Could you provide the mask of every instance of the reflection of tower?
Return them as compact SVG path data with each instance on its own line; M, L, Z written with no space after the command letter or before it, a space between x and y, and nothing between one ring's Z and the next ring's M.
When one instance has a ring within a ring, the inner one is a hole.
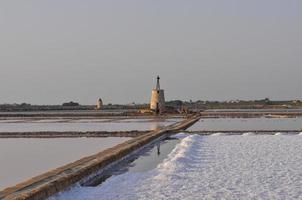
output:
M152 90L152 94L151 98L150 109L154 111L158 114L159 113L163 113L165 110L165 103L164 90L160 89L160 78L158 75L157 80L156 88Z

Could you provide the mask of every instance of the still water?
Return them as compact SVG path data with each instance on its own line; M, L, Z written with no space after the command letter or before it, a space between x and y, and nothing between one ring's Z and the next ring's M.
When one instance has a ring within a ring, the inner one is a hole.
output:
M147 130L153 130L160 127L169 125L176 122L178 122L182 119L137 119L115 120L111 121L102 119L94 119L72 120L68 121L54 120L49 120L27 121L14 121L0 120L0 132L28 132L51 131L61 131L59 132L68 131L116 131Z
M216 131L241 130L298 130L302 129L302 118L220 118L214 119L203 119L198 122L188 129L188 130L193 131L202 131L206 130L211 131Z
M0 191L8 186L12 186L20 182L45 172L51 169L53 169L77 160L86 156L92 155L110 147L112 147L129 139L130 138L107 137L109 138L70 138L48 139L0 139Z

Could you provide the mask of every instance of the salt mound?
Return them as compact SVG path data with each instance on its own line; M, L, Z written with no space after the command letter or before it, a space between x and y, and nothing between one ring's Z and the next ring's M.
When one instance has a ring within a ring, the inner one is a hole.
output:
M288 134L285 133L278 132L274 134L275 136L286 135Z
M239 137L231 135L227 137L204 137L195 135L191 135L180 141L164 161L159 164L157 168L150 171L137 173L131 172L127 172L121 175L113 176L97 187L76 187L59 194L50 200L117 200L140 199L144 200L151 199L183 199L187 200L204 199L261 199L265 200L274 199L301 199L301 165L302 137L289 137L285 140L281 137L276 137L273 139L270 137Z
M171 138L183 139L184 138L188 136L188 134L184 133L179 133L175 135L170 136L172 137Z
M298 135L302 136L302 132L301 131Z
M201 140L201 136L197 135L191 135L182 139L180 143L176 145L176 146L164 161L158 165L156 169L160 172L159 175L154 177L156 179L161 179L169 174L174 172L178 170L181 171L186 171L187 167L185 167L185 165L189 165L191 160L192 160L192 155L194 158L194 153L196 148L200 145Z
M257 135L255 133L251 132L246 132L248 133L244 133L241 135L246 136Z
M211 134L211 136L225 136L227 134L223 133L213 133L215 134Z

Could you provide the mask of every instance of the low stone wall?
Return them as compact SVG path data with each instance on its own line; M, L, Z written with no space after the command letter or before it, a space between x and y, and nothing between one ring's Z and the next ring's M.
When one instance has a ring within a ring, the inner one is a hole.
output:
M268 112L262 111L264 112L258 111L242 111L238 112L218 111L217 112L211 111L200 112L203 118L256 118L265 116L269 115L273 115L290 118L299 117L301 117L302 116L302 112L288 112L284 111L276 112Z
M298 134L302 131L300 130L214 130L203 130L199 131L184 131L184 133L192 134L207 135L211 135L217 133L224 133L230 135L240 135L246 133L253 133L259 135L273 135L277 133L295 134Z
M97 131L77 132L56 132L52 131L38 132L0 132L0 138L68 138L89 137L135 137L143 135L148 133L151 131L139 131L136 130L132 131L116 131L112 132L102 131Z
M95 173L99 170L118 160L149 143L155 139L164 135L165 134L173 132L177 132L187 128L199 120L200 116L195 116L181 122L163 128L135 138L101 152L92 156L86 157L74 162L41 175L19 184L14 187L8 188L0 192L0 200L38 200L45 199L59 192L64 190L88 176Z

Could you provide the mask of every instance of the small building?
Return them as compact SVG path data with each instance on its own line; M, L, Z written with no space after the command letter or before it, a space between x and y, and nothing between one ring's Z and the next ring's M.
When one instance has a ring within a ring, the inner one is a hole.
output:
M139 109L138 113L141 114L153 114L153 111L149 109Z
M165 102L164 89L163 91L160 87L160 78L158 75L157 80L156 88L152 90L150 106L150 109L157 114L161 114L161 113L165 112Z
M96 109L98 110L102 109L103 105L103 102L101 98L99 98L96 105Z

